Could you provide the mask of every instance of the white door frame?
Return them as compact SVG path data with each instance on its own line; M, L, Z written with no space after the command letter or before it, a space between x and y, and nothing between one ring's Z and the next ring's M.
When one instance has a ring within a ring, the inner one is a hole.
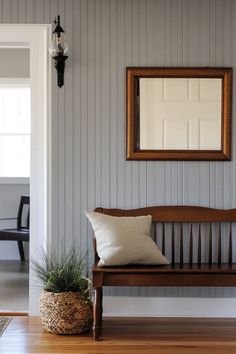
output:
M0 47L14 46L30 48L30 72L31 94L31 162L30 195L31 200L30 217L30 259L38 260L43 246L47 247L48 243L51 239L51 62L48 52L48 47L51 30L51 25L43 24L0 24ZM38 315L38 304L39 290L32 268L32 264L30 261L29 284L29 315Z

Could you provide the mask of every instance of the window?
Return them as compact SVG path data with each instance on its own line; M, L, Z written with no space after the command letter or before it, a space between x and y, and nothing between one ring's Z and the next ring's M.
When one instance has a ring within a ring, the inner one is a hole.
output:
M1 79L0 82L0 177L30 177L30 114L31 110L30 103L30 86L29 79Z

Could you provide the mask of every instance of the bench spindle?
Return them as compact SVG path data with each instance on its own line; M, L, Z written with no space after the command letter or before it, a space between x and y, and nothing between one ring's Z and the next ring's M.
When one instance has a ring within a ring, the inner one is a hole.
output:
M222 246L221 231L221 223L219 223L218 228L219 232L218 230L218 265L221 265L221 252Z
M190 231L189 246L189 264L192 268L193 260L193 234L192 227L192 223L191 223L190 227Z
M174 223L172 223L172 265L174 268L175 260L175 229L174 231L175 227Z
M212 264L212 223L210 223L209 226L210 227L209 232L209 252L208 263L210 267Z
M198 267L202 266L201 265L201 223L199 223L198 228Z
M183 251L184 253L183 248L183 223L181 223L180 232L180 266L183 267Z
M153 233L153 238L156 243L157 243L157 225L155 224L152 226L154 226L153 230L154 228Z
M162 226L162 252L165 256L165 224L163 221Z
M233 266L232 265L232 221L229 225L229 250L228 261L229 265Z

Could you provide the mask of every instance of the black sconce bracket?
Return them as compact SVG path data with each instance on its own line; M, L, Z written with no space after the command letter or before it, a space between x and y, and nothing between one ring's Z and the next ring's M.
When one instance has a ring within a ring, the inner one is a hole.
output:
M65 61L67 60L68 56L60 55L56 56L53 57L53 58L55 61L54 65L57 71L57 84L60 88L61 87L64 85L64 79Z

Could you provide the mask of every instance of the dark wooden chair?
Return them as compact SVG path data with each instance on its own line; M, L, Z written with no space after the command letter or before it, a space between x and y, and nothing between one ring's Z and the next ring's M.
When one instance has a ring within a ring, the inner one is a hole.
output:
M9 241L17 241L18 243L18 247L21 261L25 261L25 257L23 245L23 242L29 242L29 213L30 197L25 195L23 195L22 197L21 195L20 203L18 211L17 218L10 218L2 219L0 220L5 220L16 219L17 223L16 224L16 228L2 229L0 229L0 240ZM24 211L26 205L27 207L26 219L24 223Z

